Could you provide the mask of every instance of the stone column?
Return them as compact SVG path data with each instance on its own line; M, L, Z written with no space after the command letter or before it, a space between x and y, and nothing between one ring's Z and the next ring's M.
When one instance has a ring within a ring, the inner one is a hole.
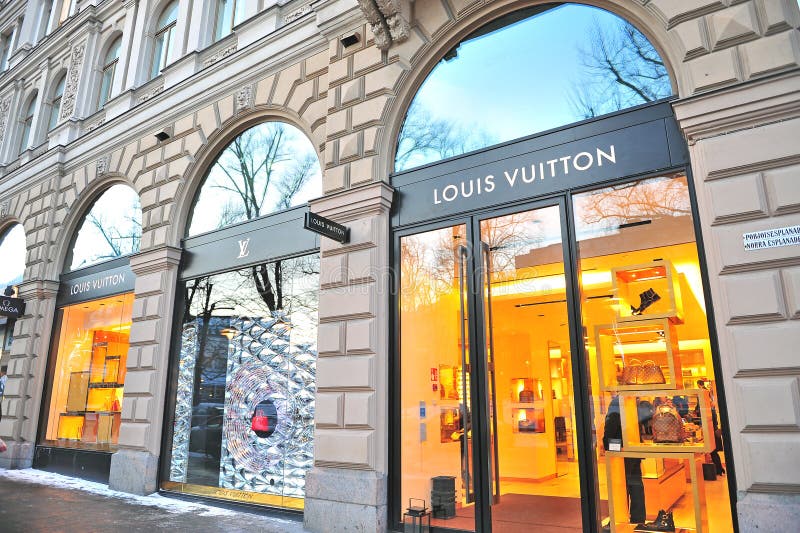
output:
M113 489L138 494L148 494L156 491L158 460L160 451L175 293L181 250L170 246L158 246L133 255L130 262L132 270L136 276L135 295L122 409L122 422L119 439L119 450L112 456L109 485Z
M59 285L58 281L42 280L24 281L19 287L19 295L26 303L25 315L16 322L15 326L2 409L3 415L0 424L0 435L7 442L8 450L0 456L0 468L29 468L32 463L39 419L39 407L42 400L56 299Z
M344 245L321 238L321 288L320 292L315 447L315 465L306 479L305 528L316 532L349 531L382 531L386 529L388 424L388 301L389 213L393 190L384 183L372 183L311 202L311 210L350 227L350 242Z

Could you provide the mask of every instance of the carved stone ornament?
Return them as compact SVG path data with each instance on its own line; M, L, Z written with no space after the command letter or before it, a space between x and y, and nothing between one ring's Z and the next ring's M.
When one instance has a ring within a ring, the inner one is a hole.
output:
M8 97L0 101L0 143L2 143L4 136L10 107L10 103L11 99Z
M63 95L61 102L60 120L68 119L74 113L75 107L77 90L80 76L80 72L84 59L86 42L83 42L73 47L70 56L70 62Z
M253 101L253 85L245 85L238 90L235 94L236 109L240 110L252 107Z
M408 39L410 31L409 17L410 7L410 0L357 0L374 35L375 46L382 50L386 50L394 43L399 43Z
M137 103L142 103L148 100L161 93L164 88L163 83L148 90L142 94L137 97Z
M10 206L10 200L5 200L1 202L0 203L0 217L5 217L9 214Z
M232 44L232 45L218 51L204 60L203 62L203 66L206 67L210 66L217 62L234 53L237 51L237 44Z
M110 158L107 154L106 156L102 157L96 161L96 172L97 176L101 176L108 172L110 162Z
M310 3L291 12L284 16L284 23L288 24L298 19L312 11Z

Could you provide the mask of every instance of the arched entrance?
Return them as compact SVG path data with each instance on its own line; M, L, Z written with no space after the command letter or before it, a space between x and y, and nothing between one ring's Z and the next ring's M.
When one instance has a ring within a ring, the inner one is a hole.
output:
M710 308L699 246L688 154L667 101L671 85L656 52L636 29L602 10L569 4L515 13L484 26L444 55L411 104L399 137L393 183L399 200L393 217L395 264L398 270L395 331L395 411L393 519L399 521L410 498L425 500L437 529L463 531L516 531L534 528L557 531L672 531L682 528L704 531L730 531L732 526L729 484L721 474L731 459L720 452L720 431L726 429L715 339L709 333ZM556 56L562 69L543 69ZM584 51L585 68L572 68Z

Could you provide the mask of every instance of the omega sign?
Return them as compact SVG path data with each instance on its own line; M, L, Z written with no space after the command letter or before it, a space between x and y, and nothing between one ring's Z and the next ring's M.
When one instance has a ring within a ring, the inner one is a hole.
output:
M536 161L522 166L502 170L502 175L488 174L484 176L464 180L457 184L450 184L433 190L433 204L441 204L476 195L490 194L495 190L498 179L507 184L509 188L532 186L539 180L550 179L569 175L571 173L581 173L603 165L605 163L616 164L615 144L611 144L607 149L596 148L593 152L585 151L541 161Z
M19 298L4 297L0 296L0 316L4 316L12 318L18 318L24 314L25 304L23 300Z

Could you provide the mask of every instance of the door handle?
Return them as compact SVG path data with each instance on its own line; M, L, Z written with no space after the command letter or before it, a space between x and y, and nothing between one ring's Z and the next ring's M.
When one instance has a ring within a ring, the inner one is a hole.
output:
M470 463L469 428L471 417L468 402L467 373L468 366L467 355L467 336L466 307L464 285L467 273L468 251L466 245L458 245L457 250L457 258L459 266L459 298L461 353L461 374L462 396L460 403L460 407L462 418L463 432L461 449L462 457L462 478L466 491L466 499L469 504L473 501L473 495Z
M481 241L481 252L484 269L483 277L486 287L486 300L484 304L486 311L486 319L484 323L484 333L488 343L486 366L488 377L486 400L489 404L485 407L488 414L491 410L492 440L489 469L493 479L489 490L490 502L499 503L500 489L497 424L497 407L495 385L495 359L493 329L493 319L491 285L491 272L492 274L490 250L488 243ZM483 290L480 295L483 299ZM492 496L492 488L494 488L494 493Z

